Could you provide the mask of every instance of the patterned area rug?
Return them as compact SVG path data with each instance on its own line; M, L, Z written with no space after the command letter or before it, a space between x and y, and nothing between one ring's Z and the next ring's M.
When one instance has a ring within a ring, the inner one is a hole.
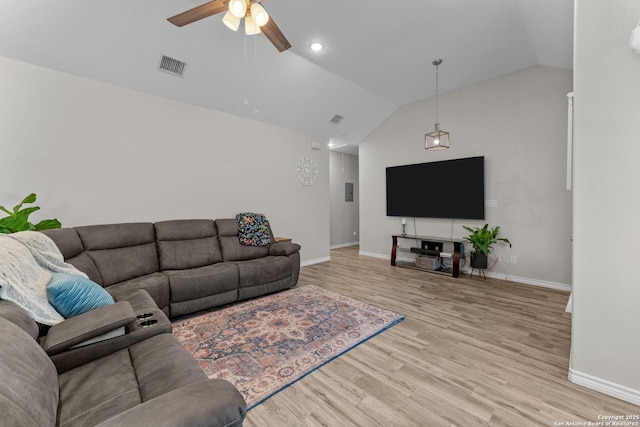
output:
M223 378L233 383L243 395L250 409L304 376L361 343L403 320L403 316L312 285L298 287L216 311L177 321L173 324L173 333L193 355L210 377Z

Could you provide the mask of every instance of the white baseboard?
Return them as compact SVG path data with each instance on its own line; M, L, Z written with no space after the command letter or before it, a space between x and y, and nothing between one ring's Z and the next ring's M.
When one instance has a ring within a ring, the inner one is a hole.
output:
M640 405L640 390L637 390L608 381L570 368L569 371L568 378L571 382L613 397L636 405Z
M359 251L359 255L367 256L377 258L385 259L389 260L391 258L387 255L374 253L363 251Z
M318 258L310 260L302 261L300 265L301 265L301 267L307 266L320 263L327 262L331 260L331 257L329 256L326 257Z
M347 247L355 246L359 245L359 242L349 242L351 243L346 243L334 245L330 246L330 250L335 249L337 249Z
M488 277L504 280L525 284L554 289L569 292L571 292L572 288L571 285L561 283L553 282L537 279L528 278L516 276L511 275L503 273L497 273L486 271L485 274Z
M488 277L520 283L530 285L571 292L572 288L571 285L537 279L515 276L503 273L495 273L487 271L484 273ZM389 260L390 256L389 255L360 251L359 254L365 256L385 259ZM404 260L404 258L398 257L397 260Z
M572 309L573 305L572 300L572 292L569 297L565 311L565 312L572 313Z

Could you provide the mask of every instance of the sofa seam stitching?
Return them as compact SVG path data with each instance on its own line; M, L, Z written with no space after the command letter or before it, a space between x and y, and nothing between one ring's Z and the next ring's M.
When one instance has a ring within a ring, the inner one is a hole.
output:
M245 413L241 415L234 420L228 423L221 427L227 427L232 425L236 423L240 420L246 415L246 411Z
M168 347L172 347L172 345L170 344L165 344L161 346L160 346L141 354L142 355L135 356L130 354L131 359L132 363L136 363L143 358L146 357L156 351L160 349Z
M140 402L144 403L142 395L140 388L140 383L137 372L135 368L135 361L133 360L133 356L131 353L130 346L127 350L128 355L131 367L136 381L138 394L140 401Z
M63 422L61 425L65 425L92 411L101 406L113 400L135 391L136 390L129 390L104 401L96 405L69 419Z

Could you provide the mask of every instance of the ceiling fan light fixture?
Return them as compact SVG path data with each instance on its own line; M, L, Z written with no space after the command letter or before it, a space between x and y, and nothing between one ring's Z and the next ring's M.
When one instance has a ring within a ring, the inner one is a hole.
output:
M227 11L224 16L223 19L223 23L230 29L234 31L238 30L240 25L241 19L232 14L230 11Z
M247 35L251 35L263 33L268 40L279 52L283 52L291 48L291 45L273 19L264 9L260 0L211 0L205 3L168 18L169 22L177 27L182 27L213 15L223 14L223 22L229 29L237 31L242 23L243 17L245 20L245 31Z
M257 34L261 32L260 27L256 23L250 14L247 14L245 18L245 31L246 35L253 35Z
M251 16L256 24L260 27L264 26L269 20L269 15L261 4L257 2L251 3L250 12Z
M246 0L231 0L229 3L229 12L234 16L240 19L244 17L246 15L247 9L247 4Z

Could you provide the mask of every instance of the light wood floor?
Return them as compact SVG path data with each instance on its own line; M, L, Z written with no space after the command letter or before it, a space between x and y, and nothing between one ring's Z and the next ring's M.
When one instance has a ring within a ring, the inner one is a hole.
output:
M359 255L357 246L332 251L330 262L302 268L299 285L312 284L399 312L407 317L404 321L336 359L251 410L245 421L245 427L286 426L537 426L554 426L554 422L598 421L598 415L640 414L639 407L570 383L567 379L570 347L570 316L564 312L568 297L568 293L492 279L464 278L459 279L391 266L388 261Z

